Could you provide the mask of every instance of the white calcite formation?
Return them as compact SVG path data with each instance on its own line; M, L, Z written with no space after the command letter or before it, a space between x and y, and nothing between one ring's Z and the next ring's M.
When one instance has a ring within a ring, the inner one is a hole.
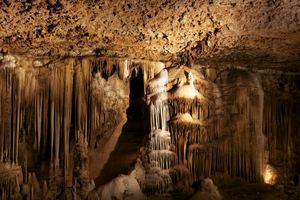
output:
M4 54L2 60L1 58L2 63L2 67L7 68L15 68L16 66L16 60L15 56L8 54L5 55Z
M146 199L140 188L140 186L135 176L134 170L130 175L121 175L117 177L99 189L99 199L104 200L116 200L114 199L123 200L141 200Z
M150 123L151 131L149 135L149 139L146 156L149 163L142 163L146 166L146 181L143 185L143 190L146 194L151 195L164 193L168 191L172 185L172 181L170 175L170 169L174 166L176 158L175 152L172 151L171 144L171 138L168 129L169 112L168 101L167 87L168 81L168 72L166 69L162 69L155 77L148 82L148 85L150 89L148 94L153 97L151 98L150 111Z
M148 84L148 91L149 89L150 93L155 93L153 94L164 92L166 91L166 87L165 87L168 83L168 71L166 69L162 69L153 79L149 80Z
M200 99L203 101L205 101L205 97L195 88L194 83L194 78L192 73L190 71L187 76L187 79L184 85L182 82L183 81L179 79L177 84L176 86L177 88L172 95L173 98L181 98L192 99L196 99L194 98Z

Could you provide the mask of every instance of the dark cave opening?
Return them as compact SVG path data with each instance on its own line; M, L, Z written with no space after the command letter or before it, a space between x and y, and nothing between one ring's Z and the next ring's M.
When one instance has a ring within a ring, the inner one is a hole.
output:
M299 174L295 174L297 175L294 175L293 180L295 186L298 186L299 184Z
M144 91L143 76L143 72L141 68L139 68L133 70L130 80L130 94L129 107L127 111L127 116L128 118L137 119L135 120L141 119L142 116L143 118L143 99Z
M143 99L144 95L143 72L140 66L137 70L133 70L130 80L130 87L129 106L127 110L127 120L123 127L115 149L111 154L100 175L95 181L95 185L101 185L107 183L117 176L121 174L129 174L133 170L136 160L138 156L140 147L143 146L144 140L148 132L149 125L144 123L150 120L144 120L148 118L146 111L146 107L145 103Z

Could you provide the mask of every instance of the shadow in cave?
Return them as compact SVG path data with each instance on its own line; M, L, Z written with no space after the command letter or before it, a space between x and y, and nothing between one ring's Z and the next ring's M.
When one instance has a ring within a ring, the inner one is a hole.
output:
M124 126L123 126L121 134L114 150L110 155L109 159L101 172L100 176L95 179L96 186L102 185L109 182L114 178L121 174L129 174L133 170L136 160L138 156L140 147L144 145L143 144L145 137L148 132L149 126L147 117L145 104L143 100L144 92L143 77L143 73L141 68L137 69L139 70L134 70L130 79L130 94L129 107L127 110L127 120Z

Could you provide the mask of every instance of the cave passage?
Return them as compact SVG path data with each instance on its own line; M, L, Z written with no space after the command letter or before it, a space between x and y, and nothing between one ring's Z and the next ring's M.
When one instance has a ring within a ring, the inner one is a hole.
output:
M129 106L127 110L127 120L123 128L115 149L111 154L100 175L95 181L95 185L101 185L106 183L110 181L114 178L121 174L129 174L134 167L137 157L139 153L139 149L143 144L144 139L147 133L145 121L150 121L148 120L143 120L146 116L144 112L145 108L143 99L144 93L143 76L143 72L141 68L138 68L138 70L133 70L132 75L130 79L130 95Z

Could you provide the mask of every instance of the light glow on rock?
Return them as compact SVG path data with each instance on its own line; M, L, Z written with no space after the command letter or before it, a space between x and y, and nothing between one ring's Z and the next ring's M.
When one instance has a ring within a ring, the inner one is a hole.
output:
M277 173L275 169L271 165L267 164L264 171L263 178L265 183L267 184L274 185L276 182L277 177Z

